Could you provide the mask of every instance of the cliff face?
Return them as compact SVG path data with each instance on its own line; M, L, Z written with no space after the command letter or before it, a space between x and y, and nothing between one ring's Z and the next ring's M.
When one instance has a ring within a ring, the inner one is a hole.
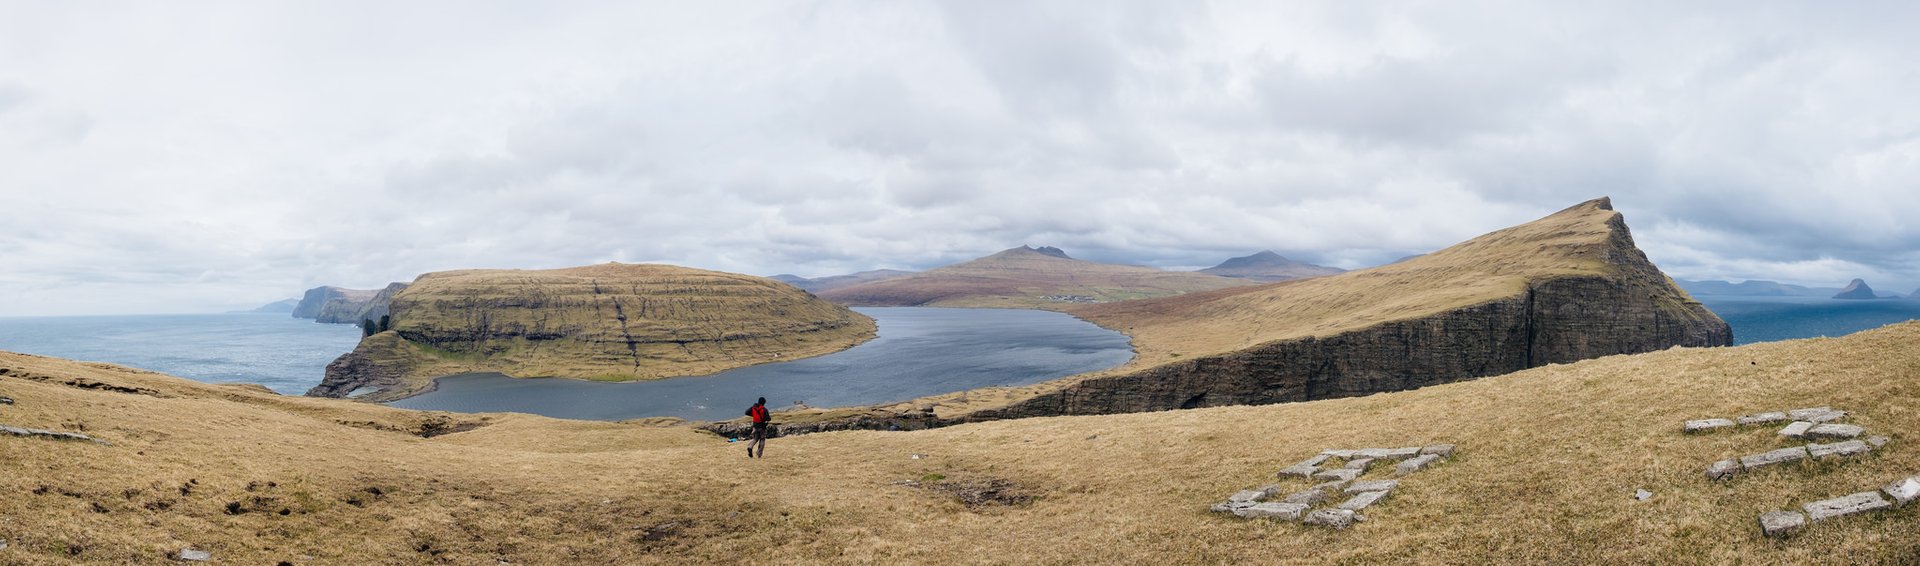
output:
M831 353L873 337L873 320L789 286L755 277L661 265L604 265L552 270L470 270L426 274L391 297L391 330L368 337L352 352L330 364L324 381L307 394L338 398L364 387L377 390L367 400L392 400L429 388L432 378L464 372L495 371L518 377L568 377L618 381L705 374L748 365Z
M365 320L377 320L381 316L388 314L389 304L394 296L409 284L396 282L381 290L363 290L326 286L308 290L293 311L292 316L296 318L310 318L322 323L358 324Z
M1128 330L1140 352L1135 362L1113 371L1033 387L996 406L967 408L943 416L948 422L1052 415L1093 414L1316 400L1409 389L1609 355L1645 352L1677 346L1726 346L1733 341L1726 323L1676 287L1634 245L1623 218L1603 199L1584 203L1533 223L1493 233L1404 263L1333 276L1253 288L1083 308L1073 312L1103 326Z

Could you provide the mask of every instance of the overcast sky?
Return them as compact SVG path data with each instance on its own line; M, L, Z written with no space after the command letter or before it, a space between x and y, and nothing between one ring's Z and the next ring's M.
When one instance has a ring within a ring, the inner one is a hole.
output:
M1350 269L1427 251L1604 195L1626 216L1640 246L1673 277L1772 280L1833 287L1862 276L1885 292L1910 293L1920 282L1920 37L1915 3L1600 2L1420 3L984 2L942 3L34 2L0 3L0 315L198 312L253 307L324 283L369 289L434 270L477 267L547 268L602 262L660 262L745 273L820 276L882 267L924 269L1023 244L1058 246L1081 258L1193 269L1263 249Z

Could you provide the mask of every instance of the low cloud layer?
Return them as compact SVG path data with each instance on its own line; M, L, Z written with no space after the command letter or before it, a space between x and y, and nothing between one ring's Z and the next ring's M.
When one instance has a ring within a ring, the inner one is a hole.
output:
M939 3L767 3L721 7L447 2L169 5L50 3L10 7L0 37L0 316L205 311L252 307L323 283L369 288L435 270L476 267L554 267L610 261L661 262L755 274L827 275L880 267L922 269L1024 244L1061 246L1077 257L1193 269L1262 249L1347 268L1375 265L1535 218L1589 198L1611 195L1650 257L1676 278L1770 279L1835 287L1856 276L1898 293L1920 284L1920 123L1912 4L1825 5L1452 3L1399 6L1347 3L961 2Z

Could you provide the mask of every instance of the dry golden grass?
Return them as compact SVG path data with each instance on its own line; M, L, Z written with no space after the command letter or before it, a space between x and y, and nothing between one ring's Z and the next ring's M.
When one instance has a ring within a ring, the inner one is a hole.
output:
M1108 264L1054 256L1022 246L970 261L894 278L824 290L819 293L824 298L851 305L1064 309L1076 303L1046 297L1084 297L1102 302L1133 300L1255 284L1251 281L1191 272L1174 272L1139 266Z
M1764 539L1754 524L1758 513L1868 489L1920 470L1920 322L1839 338L1617 356L1399 393L1285 405L1002 421L915 432L840 432L774 439L764 460L746 460L738 445L666 423L569 422L524 415L452 416L455 421L489 420L477 430L425 439L403 432L443 416L333 400L278 397L250 387L210 385L98 365L0 353L0 393L19 402L0 406L0 424L80 431L115 443L111 446L0 436L0 564L157 563L183 546L211 550L219 562L248 564L577 563L848 562L1025 564L1038 563L1721 563L1902 562L1920 559L1920 517L1913 508L1834 520L1788 542ZM1362 524L1344 532L1210 514L1205 507L1233 491L1269 483L1275 470L1326 448L1410 445L1455 442L1461 451L1452 461L1411 477ZM1848 409L1869 430L1895 438L1885 450L1850 463L1789 466L1714 484L1700 474L1709 461L1783 445L1768 428L1687 437L1678 431L1683 420L1819 405ZM1009 484L1035 500L1021 506L968 508L943 491L896 484L904 480ZM151 389L158 396L83 389L66 381ZM1656 493L1648 502L1631 500L1639 487Z

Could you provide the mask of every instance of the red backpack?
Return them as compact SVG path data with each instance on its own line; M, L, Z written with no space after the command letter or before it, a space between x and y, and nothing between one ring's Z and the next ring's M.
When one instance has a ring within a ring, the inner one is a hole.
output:
M754 423L763 423L769 421L769 415L767 409L762 405L756 405L749 408L746 414L751 417Z

